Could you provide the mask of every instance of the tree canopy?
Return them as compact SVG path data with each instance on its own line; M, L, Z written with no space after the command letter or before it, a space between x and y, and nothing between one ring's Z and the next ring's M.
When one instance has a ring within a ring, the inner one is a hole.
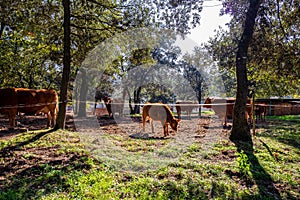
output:
M278 1L263 1L258 11L253 39L250 44L249 51L247 56L248 62L247 68L249 81L256 83L257 96L261 97L282 96L298 94L300 69L299 52L300 48L299 37L299 31L295 28L299 26L299 1ZM247 1L237 1L225 0L223 4L222 14L229 14L233 17L229 25L229 30L227 31L220 29L215 37L211 38L207 47L214 57L219 63L221 70L225 71L229 76L229 82L235 81L235 73L233 69L236 61L235 57L242 29L242 25L246 14L245 9L248 5ZM232 91L235 88L233 84Z
M50 87L59 88L59 82L62 74L56 72L62 72L63 36L63 8L61 2L49 0L45 1L38 0L20 1L2 0L1 7L0 21L1 71L3 71L0 84L3 87L20 87L41 88ZM139 1L135 0L119 1L109 1L88 0L84 1L70 1L71 43L72 65L71 79L74 79L77 71L89 51L99 44L117 33L125 31L133 28L145 27L168 28L182 34L188 33L192 26L199 24L202 1L180 1L176 0L168 1L161 1L149 0Z

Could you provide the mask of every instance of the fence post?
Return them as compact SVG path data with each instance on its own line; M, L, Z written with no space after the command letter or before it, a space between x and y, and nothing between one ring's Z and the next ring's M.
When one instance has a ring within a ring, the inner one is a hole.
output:
M254 110L255 102L255 94L253 90L252 103L252 110L251 108L252 112L251 111L252 115L251 117L252 119L252 128L253 136L257 135L256 134L255 129L256 124L255 123L255 108Z

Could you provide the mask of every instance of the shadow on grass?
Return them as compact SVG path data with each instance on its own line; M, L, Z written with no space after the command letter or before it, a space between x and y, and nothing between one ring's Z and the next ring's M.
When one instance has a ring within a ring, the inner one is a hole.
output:
M278 162L278 158L274 156L274 155L270 148L269 147L265 142L260 139L259 140L262 144L267 150L269 154L272 158Z
M257 135L257 137L261 137L270 138L286 145L288 145L292 147L300 149L300 141L299 137L300 133L300 123L291 121L285 121L281 122L278 120L272 120L274 121L269 121L268 130L262 132Z
M165 140L172 139L172 137L171 136L155 135L150 135L146 133L145 134L143 133L137 133L129 135L130 138L144 140Z
M27 129L22 129L18 128L17 130L16 128L11 130L9 129L0 130L0 139L8 137L16 136L24 132L27 132Z
M281 199L280 193L279 192L277 188L275 187L274 182L271 176L265 170L260 164L258 159L254 154L253 144L252 142L246 143L238 141L233 141L235 144L239 153L243 151L247 156L250 163L250 170L252 174L253 178L253 180L256 184L258 186L259 192L258 196L253 196L251 195L246 198L255 199Z
M27 120L27 124L25 123L20 124L17 126L13 128L6 128L0 129L0 139L3 138L19 135L18 134L25 132L30 131L42 130L46 128L45 127L46 122L44 119L45 123L41 123L42 120L40 119L33 119L29 122Z
M65 177L67 177L75 171L81 171L85 169L89 169L91 167L86 163L87 157L77 154L66 154L57 159L46 162L36 161L36 163L28 164L24 166L20 166L20 162L21 158L16 158L14 162L8 165L3 168L1 173L7 173L7 178L2 184L0 180L0 200L17 199L39 199L46 195L59 193L66 190L70 187L68 182ZM10 167L16 168L17 165L21 169L16 172L12 172Z
M56 130L53 129L45 131L39 133L33 137L25 141L21 142L18 143L12 146L4 147L6 148L1 149L0 154L0 156L4 155L11 151L13 151L29 144L34 142L38 140L42 137L55 131Z
M55 145L48 147L39 146L27 148L26 145L33 143L48 134L53 132L55 130L49 130L40 133L30 138L11 146L1 149L0 154L1 165L0 168L0 200L15 199L39 199L46 195L59 193L66 190L70 187L66 179L69 176L76 171L89 170L91 166L88 161L89 157L81 152L69 152L61 151L64 149L59 145Z

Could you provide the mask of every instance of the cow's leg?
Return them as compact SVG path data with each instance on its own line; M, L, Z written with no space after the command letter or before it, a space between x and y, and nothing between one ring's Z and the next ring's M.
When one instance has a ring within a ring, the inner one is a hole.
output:
M122 117L122 112L123 111L119 110L119 117Z
M264 121L265 123L266 115L266 109L264 107L262 115L262 121Z
M177 111L178 119L181 119L181 110L179 110Z
M146 117L144 116L142 116L142 122L143 132L145 132L145 131Z
M55 110L51 111L50 110L51 120L51 127L53 128L55 124L56 120L56 115ZM48 117L49 124L50 122L49 118ZM48 115L49 116L49 112Z
M169 135L168 128L168 124L166 124L166 134Z
M154 133L154 129L153 120L151 118L150 122L152 130L152 133Z
M45 114L47 117L47 128L49 128L50 127L51 117L50 113L45 113Z
M98 99L95 98L94 105L93 115L95 115L96 111L96 108ZM101 102L101 99L100 100Z
M10 111L8 112L10 127L8 128L13 129L15 127L15 123L16 123L15 119L17 111Z
M164 137L168 136L168 123L164 123L162 122L164 133Z

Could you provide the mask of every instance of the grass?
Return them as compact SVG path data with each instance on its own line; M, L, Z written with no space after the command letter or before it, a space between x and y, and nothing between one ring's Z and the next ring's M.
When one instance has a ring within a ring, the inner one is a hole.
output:
M300 143L299 139L300 131L299 116L286 116L284 117L271 117L267 119L268 125L261 126L257 131L257 135L253 138L253 147L251 151L239 151L236 145L226 139L222 139L215 143L212 151L208 152L201 148L201 143L197 142L188 145L186 149L179 153L177 159L171 159L163 165L153 168L146 165L155 165L159 161L155 159L139 163L149 170L121 170L105 159L99 154L95 155L86 150L78 133L58 130L53 132L47 130L21 133L7 140L0 139L0 199L167 199L274 199L278 198L285 199L300 199ZM162 152L173 153L179 149L168 148L171 140L144 140L124 137L119 135L111 135L110 140L114 142L125 152L129 160L137 160L137 156L141 156L152 153L158 145ZM130 162L123 165L131 165Z
M268 119L276 121L292 122L299 122L300 124L300 116L298 115L285 115L281 116L267 116L267 120Z

